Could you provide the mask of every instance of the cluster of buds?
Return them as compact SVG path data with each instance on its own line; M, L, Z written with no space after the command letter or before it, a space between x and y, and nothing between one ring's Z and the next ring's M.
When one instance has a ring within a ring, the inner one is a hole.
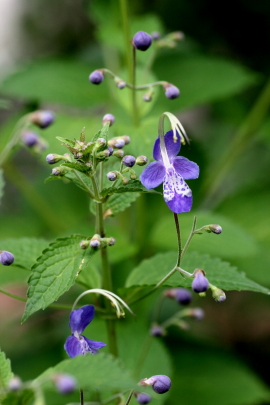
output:
M3 265L7 266L11 265L14 261L14 255L11 253L7 251L0 250L0 263Z
M111 237L106 238L102 238L100 235L96 234L90 239L88 240L82 240L80 243L81 250L82 249L87 249L89 246L94 249L103 248L107 247L108 246L113 246L116 242L115 238Z
M122 165L126 167L124 170L118 171L111 171L107 173L107 179L110 181L115 181L119 178L121 180L123 184L127 184L129 181L129 179L123 175L128 172L131 180L135 180L137 179L137 175L135 171L132 168L135 164L141 166L145 166L143 165L147 164L148 160L146 156L139 156L136 158L131 155L127 155L123 157L122 162L121 160Z

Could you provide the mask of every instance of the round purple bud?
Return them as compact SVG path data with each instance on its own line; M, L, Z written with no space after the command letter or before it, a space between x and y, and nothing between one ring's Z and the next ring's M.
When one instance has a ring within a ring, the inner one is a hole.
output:
M122 89L126 87L126 82L120 80L120 81L117 82L117 87L120 89Z
M151 35L153 40L159 40L161 36L159 32L155 31L154 33L153 31Z
M62 160L62 156L55 154L48 154L46 157L46 159L47 163L52 164L58 163L58 162Z
M9 390L14 392L15 391L19 391L17 390L21 389L22 385L22 381L21 380L18 376L15 376L13 377L9 380L8 385Z
M124 139L120 138L119 138L117 139L116 139L114 144L115 148L119 148L120 149L124 147L125 146L125 142Z
M2 264L3 265L7 266L11 265L14 261L14 255L11 253L7 251L0 251L0 261Z
M165 91L165 96L169 99L173 99L177 98L180 94L180 90L175 86L170 84L166 86Z
M150 395L146 393L139 393L135 394L136 396L137 402L142 405L147 404L152 400L150 399L152 399Z
M68 394L73 392L76 388L77 384L75 379L73 376L66 374L61 374L55 377L55 385L59 393L64 394Z
M134 156L130 155L126 155L122 160L122 162L125 166L129 167L133 167L134 166L136 162L136 158Z
M171 387L171 382L170 378L164 375L158 375L154 376L147 380L153 380L152 387L152 388L156 393L161 394L162 394L168 391Z
M99 85L97 84L99 84L104 80L104 76L102 72L101 74L101 71L97 70L93 72L92 72L89 77L89 81L93 84Z
M36 125L40 128L42 129L46 128L52 124L54 122L55 118L53 112L49 111L44 111L40 110L35 112L30 115L31 119L31 122Z
M203 309L199 308L192 308L194 309L190 309L190 311L189 315L193 317L197 320L202 320L204 318L205 314Z
M117 173L113 171L109 172L108 171L107 176L106 174L108 180L111 181L115 181L117 178Z
M134 36L132 42L134 47L138 50L145 51L151 46L152 42L152 36L147 33L143 31L138 31Z
M175 292L175 298L178 303L184 305L189 305L192 300L192 295L190 291L186 289L182 288L177 288Z
M111 124L108 126L112 126L115 121L115 117L111 114L107 114L103 117L102 124L104 125L108 122Z
M197 270L196 272L195 270L195 277L192 283L192 287L193 291L197 293L201 293L206 292L209 286L209 283L207 279L201 270Z
M109 156L111 156L113 154L114 150L111 146L108 146L107 149L108 149L110 153Z
M166 335L166 331L159 325L156 324L152 326L150 332L151 336L158 337L164 336Z
M22 140L25 145L29 147L32 147L37 144L39 140L39 136L35 132L29 131L25 131L22 136Z

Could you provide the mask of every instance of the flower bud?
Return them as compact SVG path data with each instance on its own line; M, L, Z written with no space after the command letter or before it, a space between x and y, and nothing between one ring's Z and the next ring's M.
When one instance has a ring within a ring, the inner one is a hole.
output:
M116 239L112 237L108 238L107 237L107 242L108 246L112 246L115 245L116 241Z
M121 80L117 80L116 83L117 87L120 89L122 89L126 87L126 82L124 82L124 81L120 79Z
M98 138L95 144L96 151L97 150L99 150L106 147L107 143L106 139L102 138Z
M138 177L136 173L135 172L130 174L130 179L132 180L136 180Z
M138 31L134 36L132 42L133 46L138 50L145 51L151 46L152 42L152 37L147 33L143 31Z
M172 39L180 41L181 40L183 40L185 36L183 32L179 31L175 31L177 32L172 32L170 35Z
M164 375L155 375L157 376L153 376L148 379L146 378L140 381L138 385L147 386L151 385L153 390L157 393L160 394L162 394L168 391L171 387L171 382L170 378Z
M54 164L60 162L62 159L63 161L63 156L56 154L48 154L46 157L46 159L47 163L52 164Z
M107 150L108 149L110 153L109 157L110 156L113 154L114 150L111 146L108 146Z
M114 147L117 148L121 149L122 148L125 146L125 141L123 139L119 138L115 140Z
M145 156L138 156L136 159L136 164L140 166L143 166L147 164L148 160L149 159Z
M216 224L213 224L209 225L209 227L210 231L216 234L220 234L222 231L222 227L220 225Z
M131 155L127 155L122 159L122 163L126 166L129 167L133 167L135 165L136 161L135 157Z
M193 309L189 309L189 315L195 319L197 320L201 320L203 319L205 314L204 313L203 309L199 308L191 308Z
M54 114L50 111L46 111L40 110L41 111L36 111L30 114L30 119L32 123L36 125L40 128L42 129L46 128L52 124L54 122L55 118Z
M95 70L95 71L91 73L89 77L89 81L93 84L96 84L97 85L101 83L104 79L104 77L103 72L99 70Z
M143 100L147 102L150 102L152 99L152 94L146 93L143 95Z
M155 324L151 327L150 332L151 336L155 337L159 337L167 335L166 334L166 330L162 327L159 325Z
M2 263L2 265L8 266L12 264L14 262L14 258L15 259L13 254L7 251L0 251L0 263Z
M167 85L164 85L165 92L165 96L169 99L173 99L177 98L180 94L180 90L175 86L169 83L165 84Z
M90 246L93 248L97 248L100 247L100 241L97 239L92 239L90 242Z
M64 167L56 167L52 169L52 175L57 176L64 176L68 171L68 169Z
M106 174L108 180L111 181L115 181L117 178L117 172L113 171L109 172L108 171L107 176Z
M126 135L124 135L120 137L124 140L125 144L126 145L130 143L130 137Z
M194 272L195 277L192 283L192 288L194 292L199 293L203 293L208 290L209 284L209 283L205 275L204 271L200 269L196 269Z
M111 153L109 149L106 149L100 152L95 154L96 158L101 159L101 160L106 158L112 155L111 154Z
M192 300L192 295L189 290L182 288L175 288L165 291L165 296L173 298L180 304L185 305L189 305Z
M22 380L17 376L15 376L11 378L8 383L8 389L13 392L20 390L22 387Z
M118 150L114 151L112 155L118 157L118 158L122 158L124 155L124 151L120 149L121 150Z
M64 394L69 394L73 392L76 389L77 385L76 381L74 377L68 374L60 374L54 377L54 379L55 385L59 393Z
M134 394L136 398L138 403L142 405L148 404L151 400L152 399L150 395L146 393L136 393Z
M115 121L115 117L111 114L107 114L103 117L102 122L103 126L108 122L111 124L108 126L112 126Z
M210 284L210 288L212 292L212 295L215 301L221 303L219 302L224 302L226 300L226 296L225 292L217 287Z
M156 32L152 32L151 36L153 40L159 40L161 36L159 32L155 31Z
M32 147L36 145L38 143L39 139L39 135L34 132L30 131L25 131L22 136L22 140L24 144L28 147Z
M81 249L85 249L89 247L89 240L82 240L80 243L80 247Z
M128 179L124 177L123 179L122 177L122 182L125 186L126 185L129 183L129 179Z

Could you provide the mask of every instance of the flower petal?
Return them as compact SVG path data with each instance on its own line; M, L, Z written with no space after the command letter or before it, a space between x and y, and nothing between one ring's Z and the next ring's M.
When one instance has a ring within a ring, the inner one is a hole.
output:
M192 194L191 190L185 182L180 174L177 173L173 167L170 167L166 172L163 187L163 192L165 201L171 211L178 214L184 212L190 212L192 205Z
M78 334L82 333L86 327L92 320L94 316L94 306L92 305L86 305L82 307L71 312L69 325L72 332L78 332Z
M83 338L85 341L88 347L88 351L92 353L93 354L95 354L99 351L97 350L107 345L105 343L91 340L82 335L81 338Z
M162 183L166 172L165 168L162 162L152 162L145 168L140 177L140 179L143 185L148 189L156 188L158 186Z
M180 156L172 159L171 162L173 165L177 173L179 173L183 178L187 180L194 179L198 178L199 174L199 166L195 163L184 157Z
M173 131L171 130L166 133L164 137L167 153L170 160L174 157L179 153L181 147L180 138L179 134L177 132L177 142L175 142L173 135ZM154 159L158 161L162 161L162 158L160 148L160 139L158 138L155 142L153 151L153 155Z
M73 358L75 356L83 354L80 342L80 340L74 336L69 336L66 340L64 347L69 357Z

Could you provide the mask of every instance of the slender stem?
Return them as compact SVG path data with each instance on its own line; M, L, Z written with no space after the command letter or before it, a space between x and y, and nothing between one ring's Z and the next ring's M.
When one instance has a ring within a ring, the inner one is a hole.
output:
M139 124L139 119L137 103L136 96L136 53L136 49L133 45L132 50L132 69L133 67L132 74L132 87L133 85L132 92L132 106L133 120L134 126L138 126Z
M153 338L150 334L148 334L145 340L139 357L135 367L134 376L135 379L139 379L141 371L146 358L150 348Z
M20 139L23 132L30 124L28 120L28 115L25 115L18 121L15 127L11 138L7 144L5 146L0 155L0 167L2 166L9 154L12 149L16 146Z
M175 212L174 214L174 217L176 229L177 234L178 248L178 256L176 266L180 266L182 254L181 241L180 225L179 224L178 216Z
M80 389L80 405L84 405L84 395L83 390Z
M268 112L270 103L270 78L260 94L253 107L235 135L234 138L222 156L216 161L216 165L212 167L211 171L202 186L202 191L205 195L205 198L201 206L209 208L215 205L215 196L222 182L240 155L247 146L250 139L256 134Z
M189 236L183 249L182 248L181 259L182 259L190 243L192 238L194 235L195 228L196 226L197 218L198 217L194 216L192 228Z
M128 73L129 80L131 83L132 79L132 64L131 45L130 40L131 38L128 13L127 0L119 0L120 4L123 28L125 44L125 48L126 62Z
M125 82L127 88L138 90L143 90L148 89L155 86L163 86L168 82L164 81L157 81L155 82L137 86L132 84L128 82ZM115 79L116 78L121 79L110 70L105 68L101 69L108 74L113 78ZM131 81L132 83L132 78Z
M125 404L125 405L129 405L130 402L134 393L134 391L133 389L130 393L128 398Z

